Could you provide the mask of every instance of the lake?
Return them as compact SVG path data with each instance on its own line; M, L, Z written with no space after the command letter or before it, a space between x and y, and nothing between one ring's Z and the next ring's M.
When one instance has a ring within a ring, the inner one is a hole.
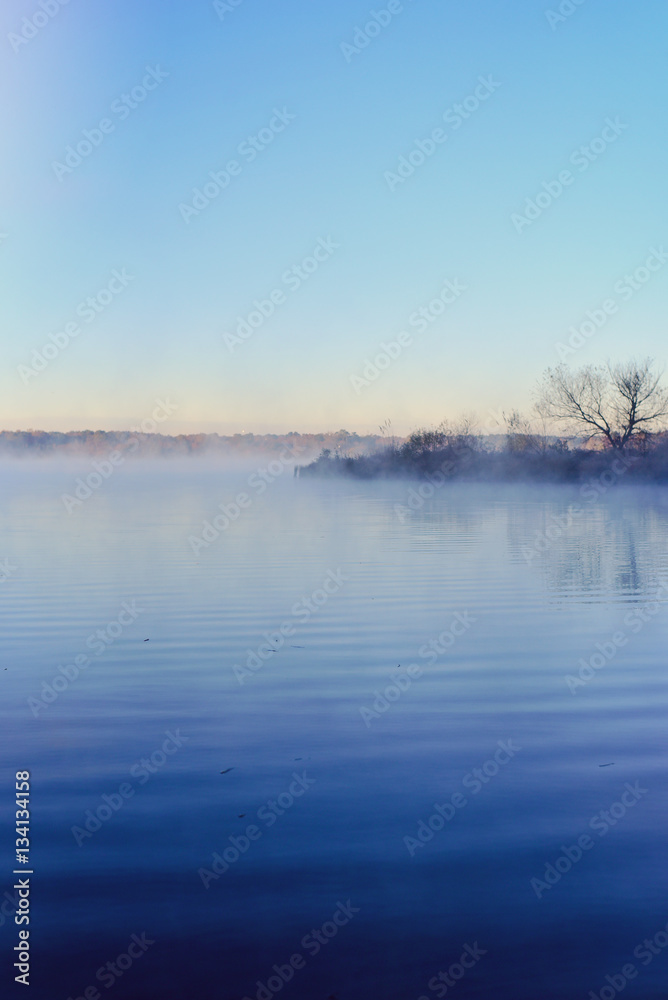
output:
M554 1000L664 997L668 972L668 868L665 862L667 767L668 493L659 489L447 485L418 492L419 483L298 480L268 460L224 470L196 461L122 466L76 504L77 478L91 474L92 464L7 463L3 466L0 571L3 616L2 725L3 906L0 913L5 980L14 979L8 955L19 939L14 919L14 773L30 771L31 998L258 1000L414 1000L436 997Z

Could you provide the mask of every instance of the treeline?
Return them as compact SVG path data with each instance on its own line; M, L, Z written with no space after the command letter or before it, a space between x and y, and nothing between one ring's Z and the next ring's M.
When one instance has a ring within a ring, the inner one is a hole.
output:
M585 366L572 370L564 365L546 369L536 389L531 419L516 411L503 415L506 431L499 448L495 439L475 433L475 417L464 418L456 427L443 423L436 428L416 431L400 444L390 437L390 421L379 429L388 436L387 447L367 454L343 456L325 448L318 459L299 472L308 475L348 475L365 478L403 475L490 480L578 481L595 475L613 478L629 473L633 478L668 482L668 389L662 385L663 372L651 358L631 359L621 363ZM547 433L552 425L569 436L556 437Z
M391 443L362 455L340 455L324 449L315 461L300 468L300 476L348 476L362 479L407 477L446 480L565 482L580 482L593 477L609 475L614 480L622 476L654 482L668 482L668 434L644 435L622 450L584 445L581 440L547 437L524 433L510 433L499 442L472 434L462 434L439 429L416 431L400 444Z
M87 430L62 433L36 430L0 432L0 456L103 456L114 450L126 451L136 457L185 457L189 456L250 457L259 454L283 452L286 448L294 451L297 461L317 455L319 451L326 449L335 454L344 452L349 456L378 446L383 439L381 435L362 436L343 430L329 433L307 434L292 432L283 435L246 433L226 436L217 434L168 435L127 431L97 431Z

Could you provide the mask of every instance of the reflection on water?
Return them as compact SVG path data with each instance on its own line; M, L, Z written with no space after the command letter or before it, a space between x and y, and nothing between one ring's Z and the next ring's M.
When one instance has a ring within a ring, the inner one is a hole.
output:
M75 469L16 464L3 471L0 555L13 569L2 577L2 810L8 822L15 770L32 772L34 998L80 997L88 987L121 998L383 998L399 1000L429 996L545 1000L597 995L629 961L639 969L625 994L646 1000L662 996L668 953L645 963L633 950L668 922L664 853L666 714L664 599L646 613L668 571L666 505L661 491L616 489L585 503L579 488L442 487L425 500L410 483L321 483L282 476L261 493L247 486L252 469L223 472L193 464L124 468L70 515L60 500L79 474ZM214 520L245 489L250 501L225 530L206 529ZM0 913L5 956L17 942L9 904ZM14 864L9 833L0 847L9 898ZM568 687L583 661L596 663L586 684Z
M662 560L668 512L664 500L653 491L620 491L596 504L581 504L581 490L573 489L557 502L533 504L512 509L509 520L509 536L512 552L521 555L528 564L540 565L550 587L561 593L574 592L580 600L584 591L607 598L615 594L642 597L652 579L655 584L668 565L668 557ZM544 491L543 499L555 491Z

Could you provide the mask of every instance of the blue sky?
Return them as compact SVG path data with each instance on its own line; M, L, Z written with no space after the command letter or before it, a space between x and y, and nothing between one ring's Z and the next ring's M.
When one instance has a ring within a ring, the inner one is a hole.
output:
M575 365L650 353L663 362L667 272L659 252L668 239L666 197L665 4L594 0L562 3L563 21L546 16L559 3L410 0L388 4L242 1L235 6L183 0L84 4L42 0L53 15L37 16L38 0L7 0L0 18L3 137L0 272L3 294L0 424L3 428L108 429L135 426L165 397L178 407L164 432L372 430L389 417L398 433L473 410L485 424L490 410L530 407L532 389L545 366L559 362L556 346L608 299L618 307L566 360ZM421 332L408 318L438 296L447 279L467 289ZM197 214L182 208L232 160L234 176ZM365 365L404 331L412 336L384 369L361 385ZM238 323L276 290L274 308L245 341L235 337ZM97 144L68 170L57 165L106 118L108 132L92 132ZM415 150L436 128L446 137L427 156ZM543 205L532 222L516 222L540 191ZM549 185L566 169L572 179L556 197L544 192ZM399 158L412 156L413 173L397 181ZM94 319L81 303L102 293ZM318 245L322 261L300 269ZM625 284L655 250L652 266ZM242 143L259 134L255 157ZM469 97L467 118L451 110Z

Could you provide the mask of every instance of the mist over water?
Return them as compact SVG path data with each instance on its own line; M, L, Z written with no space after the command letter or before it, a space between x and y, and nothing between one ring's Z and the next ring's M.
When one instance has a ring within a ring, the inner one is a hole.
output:
M633 951L666 927L666 734L665 640L668 623L668 505L661 489L617 487L584 504L579 486L443 485L425 500L412 482L294 479L291 464L271 479L250 479L275 456L234 467L199 462L130 464L120 467L69 512L62 498L91 464L9 463L2 467L0 546L4 646L0 717L4 735L0 774L7 789L23 767L32 774L34 979L35 1000L83 996L89 985L108 993L98 971L127 951L133 934L154 942L108 987L119 1000L260 997L413 1000L425 996L543 1000L596 996L630 962L638 970L623 995L648 1000L662 996L668 955ZM2 909L0 934L12 944L16 928ZM0 849L5 873L13 868L9 835ZM451 986L434 978L456 966ZM459 957L476 953L466 969Z

